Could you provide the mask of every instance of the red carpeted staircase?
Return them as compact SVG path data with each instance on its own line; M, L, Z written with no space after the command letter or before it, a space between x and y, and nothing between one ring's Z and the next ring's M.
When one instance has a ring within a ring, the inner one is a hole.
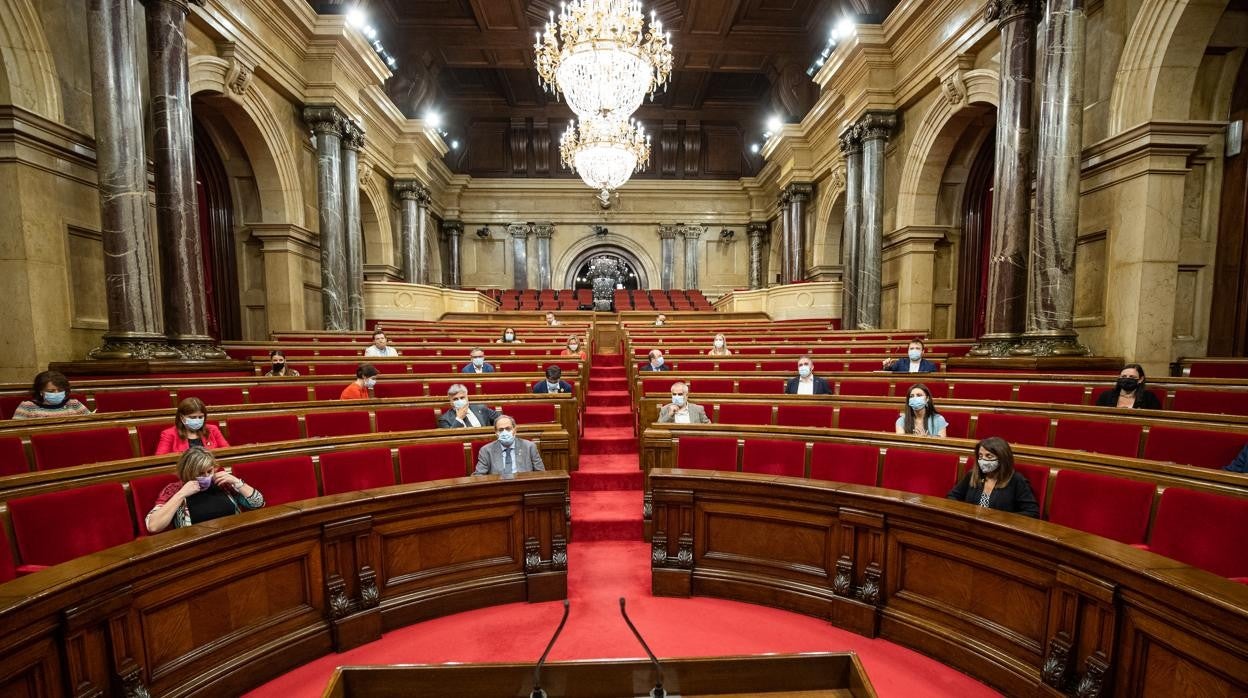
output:
M640 470L625 368L622 354L593 356L584 417L584 432L580 439L579 470L572 474L572 508L574 541L581 542L612 540L640 541L643 533L641 514L643 478Z

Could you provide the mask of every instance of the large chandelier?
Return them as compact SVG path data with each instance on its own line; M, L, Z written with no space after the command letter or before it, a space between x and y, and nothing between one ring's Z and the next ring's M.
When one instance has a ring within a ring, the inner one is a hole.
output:
M599 198L605 207L610 202L610 192L625 184L634 172L645 168L650 158L650 141L639 122L593 118L581 121L579 128L574 120L561 138L560 153L563 164L577 173L588 186L599 190Z
M570 4L562 5L556 26L553 10L544 33L538 33L535 45L536 66L543 85L557 96L561 91L575 113L584 119L595 118L622 120L634 112L645 97L667 82L673 66L670 38L652 11L648 34L644 33L644 18L639 0L573 0Z

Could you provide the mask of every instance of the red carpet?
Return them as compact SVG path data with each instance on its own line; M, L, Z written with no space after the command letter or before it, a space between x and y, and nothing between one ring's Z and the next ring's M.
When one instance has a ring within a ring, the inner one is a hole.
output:
M872 640L835 628L823 620L760 606L708 598L675 599L650 596L650 546L642 541L642 480L630 421L624 425L600 423L629 414L626 390L599 392L590 387L579 472L572 474L573 543L569 544L569 619L550 659L641 658L644 654L619 616L618 598L627 597L630 616L660 658L851 650L857 652L880 697L945 696L964 698L999 695L984 685L929 658L883 640ZM378 641L344 653L324 657L272 681L248 695L265 698L314 698L320 696L334 668L341 665L468 662L536 662L562 614L559 602L537 604L510 604L447 616L391 632ZM609 373L622 372L622 357L595 355L593 371Z

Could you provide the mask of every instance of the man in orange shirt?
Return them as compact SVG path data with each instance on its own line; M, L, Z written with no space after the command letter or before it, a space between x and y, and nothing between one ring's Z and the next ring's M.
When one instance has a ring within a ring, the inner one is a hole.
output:
M376 383L375 376L379 375L379 371L371 364L360 364L357 369L355 381L344 388L340 396L340 400L349 400L370 399L370 392Z

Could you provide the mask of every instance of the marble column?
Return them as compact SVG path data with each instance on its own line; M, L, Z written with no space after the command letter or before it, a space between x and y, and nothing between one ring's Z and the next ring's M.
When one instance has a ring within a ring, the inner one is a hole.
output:
M459 288L461 284L461 247L463 231L463 222L456 220L447 220L442 223L442 231L445 236L448 247L448 264L444 274L444 284L452 288Z
M885 205L884 181L885 145L898 120L893 112L867 112L857 124L862 143L861 220L857 260L857 309L855 315L858 329L878 329L881 323L883 222Z
M346 281L349 330L364 331L365 325L363 286L364 248L360 206L359 153L364 144L364 129L353 120L345 120L343 125L342 142L342 179L343 213L345 229L345 247L347 263Z
M395 180L393 187L400 199L400 250L399 258L402 266L403 280L407 283L424 283L425 270L421 267L421 255L420 250L423 245L420 235L421 202L428 197L428 190L418 180Z
M792 183L784 190L788 201L787 212L789 221L788 250L787 257L789 265L787 283L803 282L806 276L805 261L805 232L806 204L812 196L814 189L812 184L804 183Z
M226 356L209 335L207 301L204 291L204 274L195 180L194 153L186 31L186 18L189 8L186 0L146 0L146 19L149 79L153 128L153 158L155 162L156 208L165 333L186 359L218 359Z
M90 52L94 115L108 327L102 345L88 352L89 359L167 359L181 356L168 343L163 331L161 309L153 282L152 252L148 230L146 166L141 93L134 36L135 26L134 4L129 0L88 0L87 28Z
M344 120L342 113L332 105L305 107L303 117L311 125L315 134L317 157L319 234L321 255L321 287L323 330L334 331L348 329L347 268L342 200L342 185L341 144Z
M997 20L1000 35L1001 75L996 140L992 234L990 245L985 333L971 353L975 355L1004 354L1023 332L1026 308L1029 225L1029 205L1032 147L1033 85L1035 76L1035 42L1038 0L991 0L986 17Z
M765 221L753 221L748 224L746 229L749 246L749 253L748 284L749 289L760 289L765 286L763 278L764 249L769 233L769 224Z
M685 244L685 289L699 289L699 259L700 239L707 229L703 225L688 225L681 228Z
M778 206L779 212L779 219L781 227L780 234L780 284L789 284L792 280L791 274L792 264L791 258L792 241L792 222L789 214L790 210L790 202L788 190L784 189L781 193Z
M553 223L537 223L532 226L532 231L536 241L537 270L538 278L538 289L543 290L551 289L551 240L553 232Z
M527 242L532 226L526 223L513 223L508 225L507 229L513 243L513 270L514 276L513 287L518 290L528 290L528 281Z
M660 284L663 291L673 289L675 265L675 239L679 230L679 226L673 225L660 225L658 231L661 243L661 257Z
M846 164L846 183L842 237L842 292L841 329L856 329L858 325L858 285L862 193L862 143L858 127L854 124L840 134L840 145Z
M1083 70L1086 45L1084 0L1049 0L1042 44L1042 86L1037 146L1036 219L1030 246L1030 287L1023 344L1012 351L1013 355L1081 355L1089 353L1078 343L1074 325L1074 260L1079 224L1083 108Z
M428 187L423 187L416 201L417 205L417 215L413 241L416 260L416 273L414 283L423 284L429 284L430 254L430 247L428 237L429 207L431 200L431 195Z

